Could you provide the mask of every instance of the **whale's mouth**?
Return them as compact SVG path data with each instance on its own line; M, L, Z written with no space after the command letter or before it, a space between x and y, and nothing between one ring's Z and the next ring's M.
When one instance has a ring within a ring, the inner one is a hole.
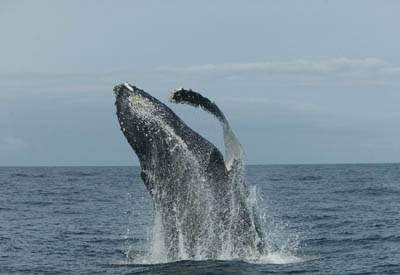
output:
M116 97L121 89L121 85L118 85L114 87L113 89L114 95L115 93Z
M114 94L117 99L119 95L122 88L120 86L119 84L119 86L115 86L113 89Z

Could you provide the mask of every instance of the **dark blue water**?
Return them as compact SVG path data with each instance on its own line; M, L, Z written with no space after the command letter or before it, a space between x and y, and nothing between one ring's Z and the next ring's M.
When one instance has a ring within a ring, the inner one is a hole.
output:
M277 247L280 252L255 263L236 259L220 261L184 261L172 263L146 264L137 260L139 255L145 251L147 243L152 233L152 204L139 176L139 167L130 167L0 168L0 274L7 274L136 274L366 274L400 274L400 164L369 164L365 165L305 165L249 166L247 170L247 183L257 186L261 199L259 203L260 212L265 218L268 241Z

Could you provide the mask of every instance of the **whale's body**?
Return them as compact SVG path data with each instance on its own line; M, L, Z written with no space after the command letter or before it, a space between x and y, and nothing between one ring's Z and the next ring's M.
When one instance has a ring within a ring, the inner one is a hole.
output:
M152 198L157 218L160 223L160 233L163 244L162 248L167 260L177 260L185 258L217 258L222 256L241 257L260 255L264 253L264 240L255 215L248 201L249 193L244 183L241 171L242 165L233 152L228 167L225 163L223 156L215 146L189 127L167 106L145 92L126 83L115 87L117 114L121 129L139 159L142 179ZM190 103L191 91L181 90L171 96L171 101L179 103ZM186 100L180 100L176 95L186 96ZM199 105L208 111L207 106Z

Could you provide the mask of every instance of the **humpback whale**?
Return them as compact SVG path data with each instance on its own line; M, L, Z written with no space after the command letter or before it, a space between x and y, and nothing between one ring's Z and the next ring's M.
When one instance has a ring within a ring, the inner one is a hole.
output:
M210 142L193 130L167 106L144 91L132 85L125 83L114 87L118 120L123 133L139 160L141 171L141 177L152 199L155 212L156 223L160 226L159 230L162 243L158 248L168 261L185 259L238 258L258 257L266 253L264 236L254 206L250 201L250 192L244 181L243 160L244 152L224 115L217 105L201 95L191 90L180 89L173 92L169 98L171 102L180 103L202 108L217 118L223 127L226 161L218 149Z

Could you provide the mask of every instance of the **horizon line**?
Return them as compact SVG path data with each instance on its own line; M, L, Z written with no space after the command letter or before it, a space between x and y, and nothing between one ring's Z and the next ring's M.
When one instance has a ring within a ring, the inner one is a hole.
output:
M365 165L380 164L378 165L387 164L400 164L400 162L342 162L344 163L336 162L330 163L273 163L261 164L257 163L249 164L245 164L245 166L288 166L309 165ZM140 167L140 164L134 165L129 165L123 164L125 165L8 165L6 166L0 165L0 168L55 168L79 167Z

